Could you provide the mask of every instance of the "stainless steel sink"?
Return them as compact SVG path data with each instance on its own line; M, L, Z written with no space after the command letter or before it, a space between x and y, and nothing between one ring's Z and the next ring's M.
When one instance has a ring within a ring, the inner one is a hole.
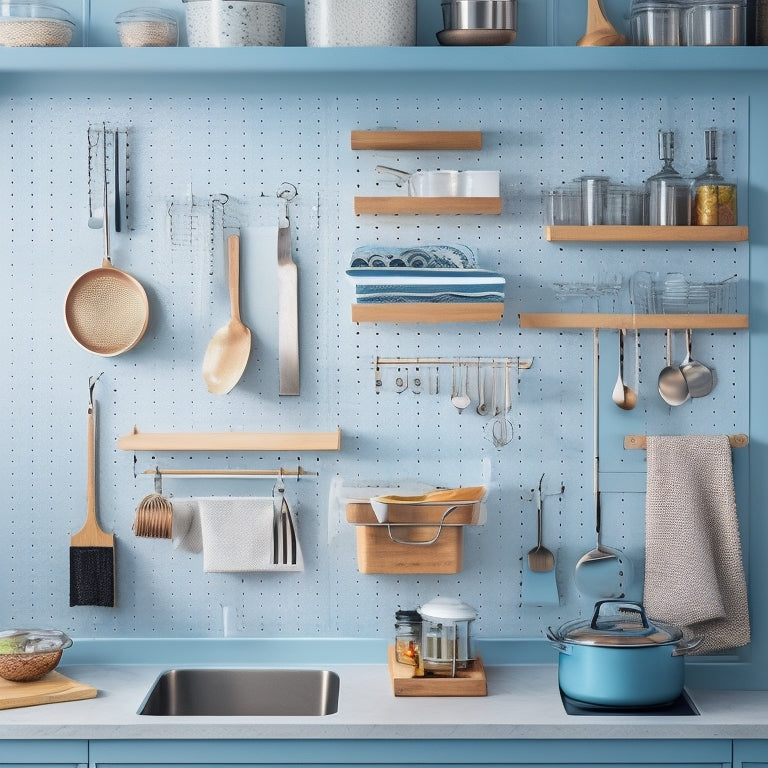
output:
M157 679L139 710L140 715L179 716L321 716L335 713L338 709L339 677L333 671L302 669L206 668L202 669L174 669L165 672Z

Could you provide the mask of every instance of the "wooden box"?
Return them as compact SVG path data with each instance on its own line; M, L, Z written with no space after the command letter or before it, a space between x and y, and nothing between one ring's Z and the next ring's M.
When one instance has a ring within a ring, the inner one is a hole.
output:
M363 573L415 574L420 573L451 574L460 572L462 567L463 530L461 526L443 527L437 540L433 544L425 545L404 544L392 541L386 525L359 525L357 529L357 544L358 570ZM391 529L397 538L406 541L427 541L434 537L437 526L393 525Z

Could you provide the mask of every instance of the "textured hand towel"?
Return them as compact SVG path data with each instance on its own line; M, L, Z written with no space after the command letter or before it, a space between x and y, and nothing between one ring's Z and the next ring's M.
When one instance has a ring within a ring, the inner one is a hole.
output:
M194 498L186 499L171 499L173 512L172 517L172 542L174 549L195 553L202 552L203 545L198 500Z
M297 536L297 564L273 564L273 497L206 497L197 499L199 507L203 546L204 572L296 571L303 570L303 561Z
M740 647L750 642L750 631L746 584L743 566L733 479L731 447L727 436L647 436L646 551L644 605L650 618L682 628L686 636L703 635L704 641L693 653L704 654Z

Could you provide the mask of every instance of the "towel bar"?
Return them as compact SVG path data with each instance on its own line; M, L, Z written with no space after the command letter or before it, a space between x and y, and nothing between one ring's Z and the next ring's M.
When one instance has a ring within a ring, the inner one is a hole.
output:
M638 449L646 450L647 446L647 436L643 435L627 435L624 439L624 448L629 450ZM749 442L749 436L743 433L728 435L730 444L732 448L739 448L746 447Z

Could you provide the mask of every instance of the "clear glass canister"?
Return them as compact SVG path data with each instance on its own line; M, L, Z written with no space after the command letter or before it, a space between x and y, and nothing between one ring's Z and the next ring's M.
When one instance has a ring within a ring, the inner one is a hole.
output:
M719 171L717 165L717 158L718 130L713 128L705 131L705 149L707 164L705 171L694 179L692 194L693 203L692 223L698 225L735 225L737 221L737 187L735 183L726 181Z
M477 617L476 610L457 599L438 597L418 608L423 622L423 658L424 668L432 674L447 676L456 676L456 670L466 669L475 658L474 643L471 633L470 625Z
M175 17L169 13L153 8L137 8L120 13L115 20L121 47L173 47L178 45L178 25Z
M415 667L414 676L423 676L423 667L421 647L422 641L422 619L417 610L398 610L395 615L395 654L397 662Z

